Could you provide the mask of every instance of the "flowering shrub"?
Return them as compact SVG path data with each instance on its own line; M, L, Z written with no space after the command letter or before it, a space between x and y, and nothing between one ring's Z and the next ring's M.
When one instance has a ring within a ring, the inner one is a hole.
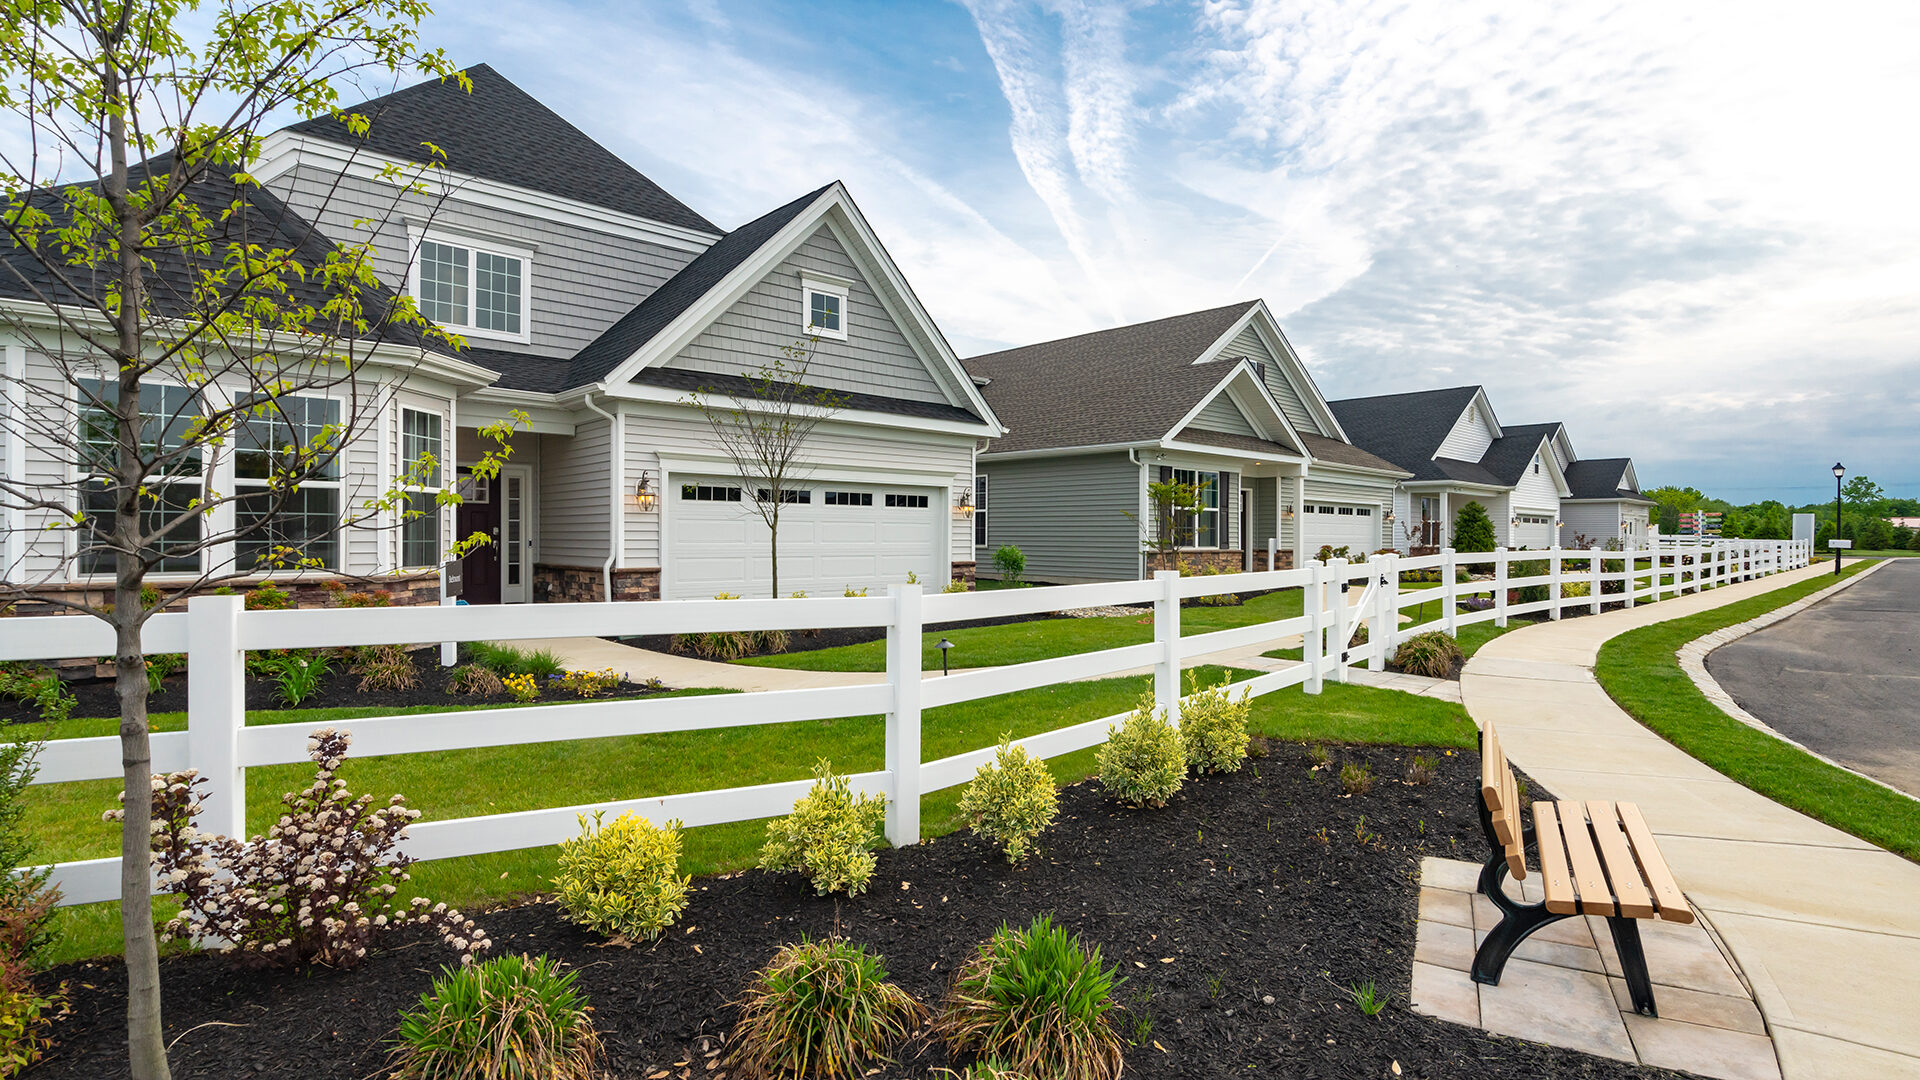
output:
M1057 793L1053 777L1043 760L1029 754L1024 747L1011 746L1010 735L1003 735L993 761L981 765L959 800L959 809L976 832L1004 846L1009 862L1018 862L1026 855L1031 840L1049 825L1057 814Z
M508 676L501 680L502 686L517 702L531 702L539 699L540 691L538 681L530 674L517 674Z
M1156 711L1151 693L1142 698L1134 712L1117 728L1109 728L1109 739L1100 747L1097 756L1099 778L1104 789L1118 799L1137 807L1161 807L1182 785L1187 769L1186 755L1179 731L1172 726L1164 710Z
M677 873L681 846L678 820L659 828L647 819L623 813L609 825L602 825L602 812L579 816L584 834L561 844L558 860L559 876L554 880L560 910L569 921L605 936L654 940L686 908L689 877Z
M419 812L408 809L401 794L378 806L371 795L354 796L336 775L351 742L350 733L324 729L308 738L308 754L319 768L308 788L283 795L284 813L265 836L244 840L200 832L194 825L207 782L193 771L153 777L153 866L161 886L180 895L182 912L164 926L163 941L184 935L230 942L245 959L268 964L350 966L364 958L369 943L377 933L409 924L436 924L443 939L467 961L490 947L487 935L457 911L419 896L404 905L395 899L412 859L394 850ZM123 811L113 809L105 818L117 822Z
M795 804L791 815L768 822L760 860L761 867L772 871L797 870L813 883L819 895L843 891L856 896L866 888L877 861L870 847L879 838L887 801L884 796L853 793L847 776L833 774L830 763L822 759L815 768L816 783Z
M1248 741L1247 722L1250 711L1250 690L1244 690L1236 701L1229 689L1230 679L1224 677L1218 685L1198 689L1197 676L1190 676L1192 692L1182 703L1180 732L1188 765L1202 772L1232 772L1240 769L1246 759Z
M612 691L618 687L622 680L611 668L598 671L568 671L557 680L562 688L581 698L592 698Z

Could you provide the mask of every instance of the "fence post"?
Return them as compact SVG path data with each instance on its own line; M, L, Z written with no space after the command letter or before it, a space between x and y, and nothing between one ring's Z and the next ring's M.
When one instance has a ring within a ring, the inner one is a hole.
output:
M1269 536L1267 546L1267 555L1266 570L1271 571L1277 571L1277 537Z
M1626 571L1624 607L1631 609L1635 606L1638 586L1638 550L1630 539L1625 546L1626 559L1624 565Z
M1335 659L1333 677L1335 682L1343 683L1347 682L1348 644L1353 632L1349 619L1349 610L1345 598L1348 579L1349 561L1345 559L1335 559L1328 563L1334 577L1328 588L1333 613L1331 630L1333 638L1330 650Z
M1563 578L1562 551L1557 542L1549 549L1550 603L1550 619L1558 621L1562 618L1562 582Z
M245 818L245 770L241 763L239 742L245 719L244 683L245 657L240 644L240 626L245 604L240 596L200 596L189 599L187 620L188 660L188 760L210 783L197 825L202 831L243 840L247 838Z
M1369 639L1374 646L1370 667L1375 672L1385 672L1397 638L1399 608L1398 604L1399 576L1397 565L1398 554L1385 554L1378 557L1375 568L1377 585L1374 626Z
M1154 690L1156 709L1163 710L1171 723L1178 725L1180 708L1180 666L1178 652L1180 641L1180 603L1177 589L1181 576L1179 570L1162 570L1154 572L1159 588L1155 601L1154 621L1155 641L1161 651L1154 670Z
M885 831L888 841L897 848L915 844L920 840L922 645L922 587L917 584L889 585L889 595L893 602L893 618L887 628L886 649L887 677L894 703L886 718L885 764L891 778L891 798L886 811Z
M1590 591L1590 614L1599 614L1601 610L1601 599L1603 588L1603 562L1601 558L1601 549L1597 546L1589 546L1591 580Z
M447 641L440 644L440 664L444 667L454 667L458 660L458 642ZM443 563L439 576L440 595L439 604L443 607L451 607L457 605L457 598L448 594L447 573L446 567Z
M1448 637L1457 637L1459 628L1457 624L1459 616L1454 613L1455 601L1459 599L1461 582L1454 580L1460 576L1460 560L1453 558L1453 548L1443 546L1440 550L1440 616Z
M1495 589L1494 594L1495 626L1504 629L1508 624L1508 588L1507 584L1510 574L1508 555L1508 549L1503 546L1497 546L1494 552Z
M1308 560L1309 582L1303 593L1303 608L1308 621L1308 628L1302 643L1302 658L1308 665L1308 676L1304 686L1304 692L1317 695L1322 691L1324 648L1323 613L1325 606L1325 567L1319 560Z

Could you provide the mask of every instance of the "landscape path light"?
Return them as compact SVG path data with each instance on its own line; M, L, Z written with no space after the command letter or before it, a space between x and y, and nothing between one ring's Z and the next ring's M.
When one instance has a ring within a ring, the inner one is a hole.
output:
M942 659L942 672L943 676L948 674L948 658L949 652L954 646L950 640L943 638L937 644L937 648L940 650Z

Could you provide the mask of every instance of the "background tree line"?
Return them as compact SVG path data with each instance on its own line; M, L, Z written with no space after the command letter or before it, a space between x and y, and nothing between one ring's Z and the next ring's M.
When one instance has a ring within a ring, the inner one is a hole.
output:
M1818 546L1823 547L1835 536L1835 504L1831 499L1792 507L1775 499L1740 505L1710 496L1693 487L1662 486L1644 492L1659 503L1655 517L1663 535L1680 533L1680 515L1685 512L1720 512L1722 516L1721 536L1758 539L1791 539L1793 514L1806 513L1815 515ZM1837 536L1853 541L1858 550L1920 550L1920 530L1893 523L1890 518L1920 518L1920 498L1888 496L1882 487L1863 474L1848 479L1842 489L1841 516Z

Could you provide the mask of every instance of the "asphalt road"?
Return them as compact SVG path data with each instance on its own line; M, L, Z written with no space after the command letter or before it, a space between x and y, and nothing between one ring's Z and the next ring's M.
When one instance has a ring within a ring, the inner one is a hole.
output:
M1788 619L1747 636L1710 654L1707 667L1714 677L1748 711L1782 733L1842 763L1920 797L1920 558L1896 559L1857 584Z

